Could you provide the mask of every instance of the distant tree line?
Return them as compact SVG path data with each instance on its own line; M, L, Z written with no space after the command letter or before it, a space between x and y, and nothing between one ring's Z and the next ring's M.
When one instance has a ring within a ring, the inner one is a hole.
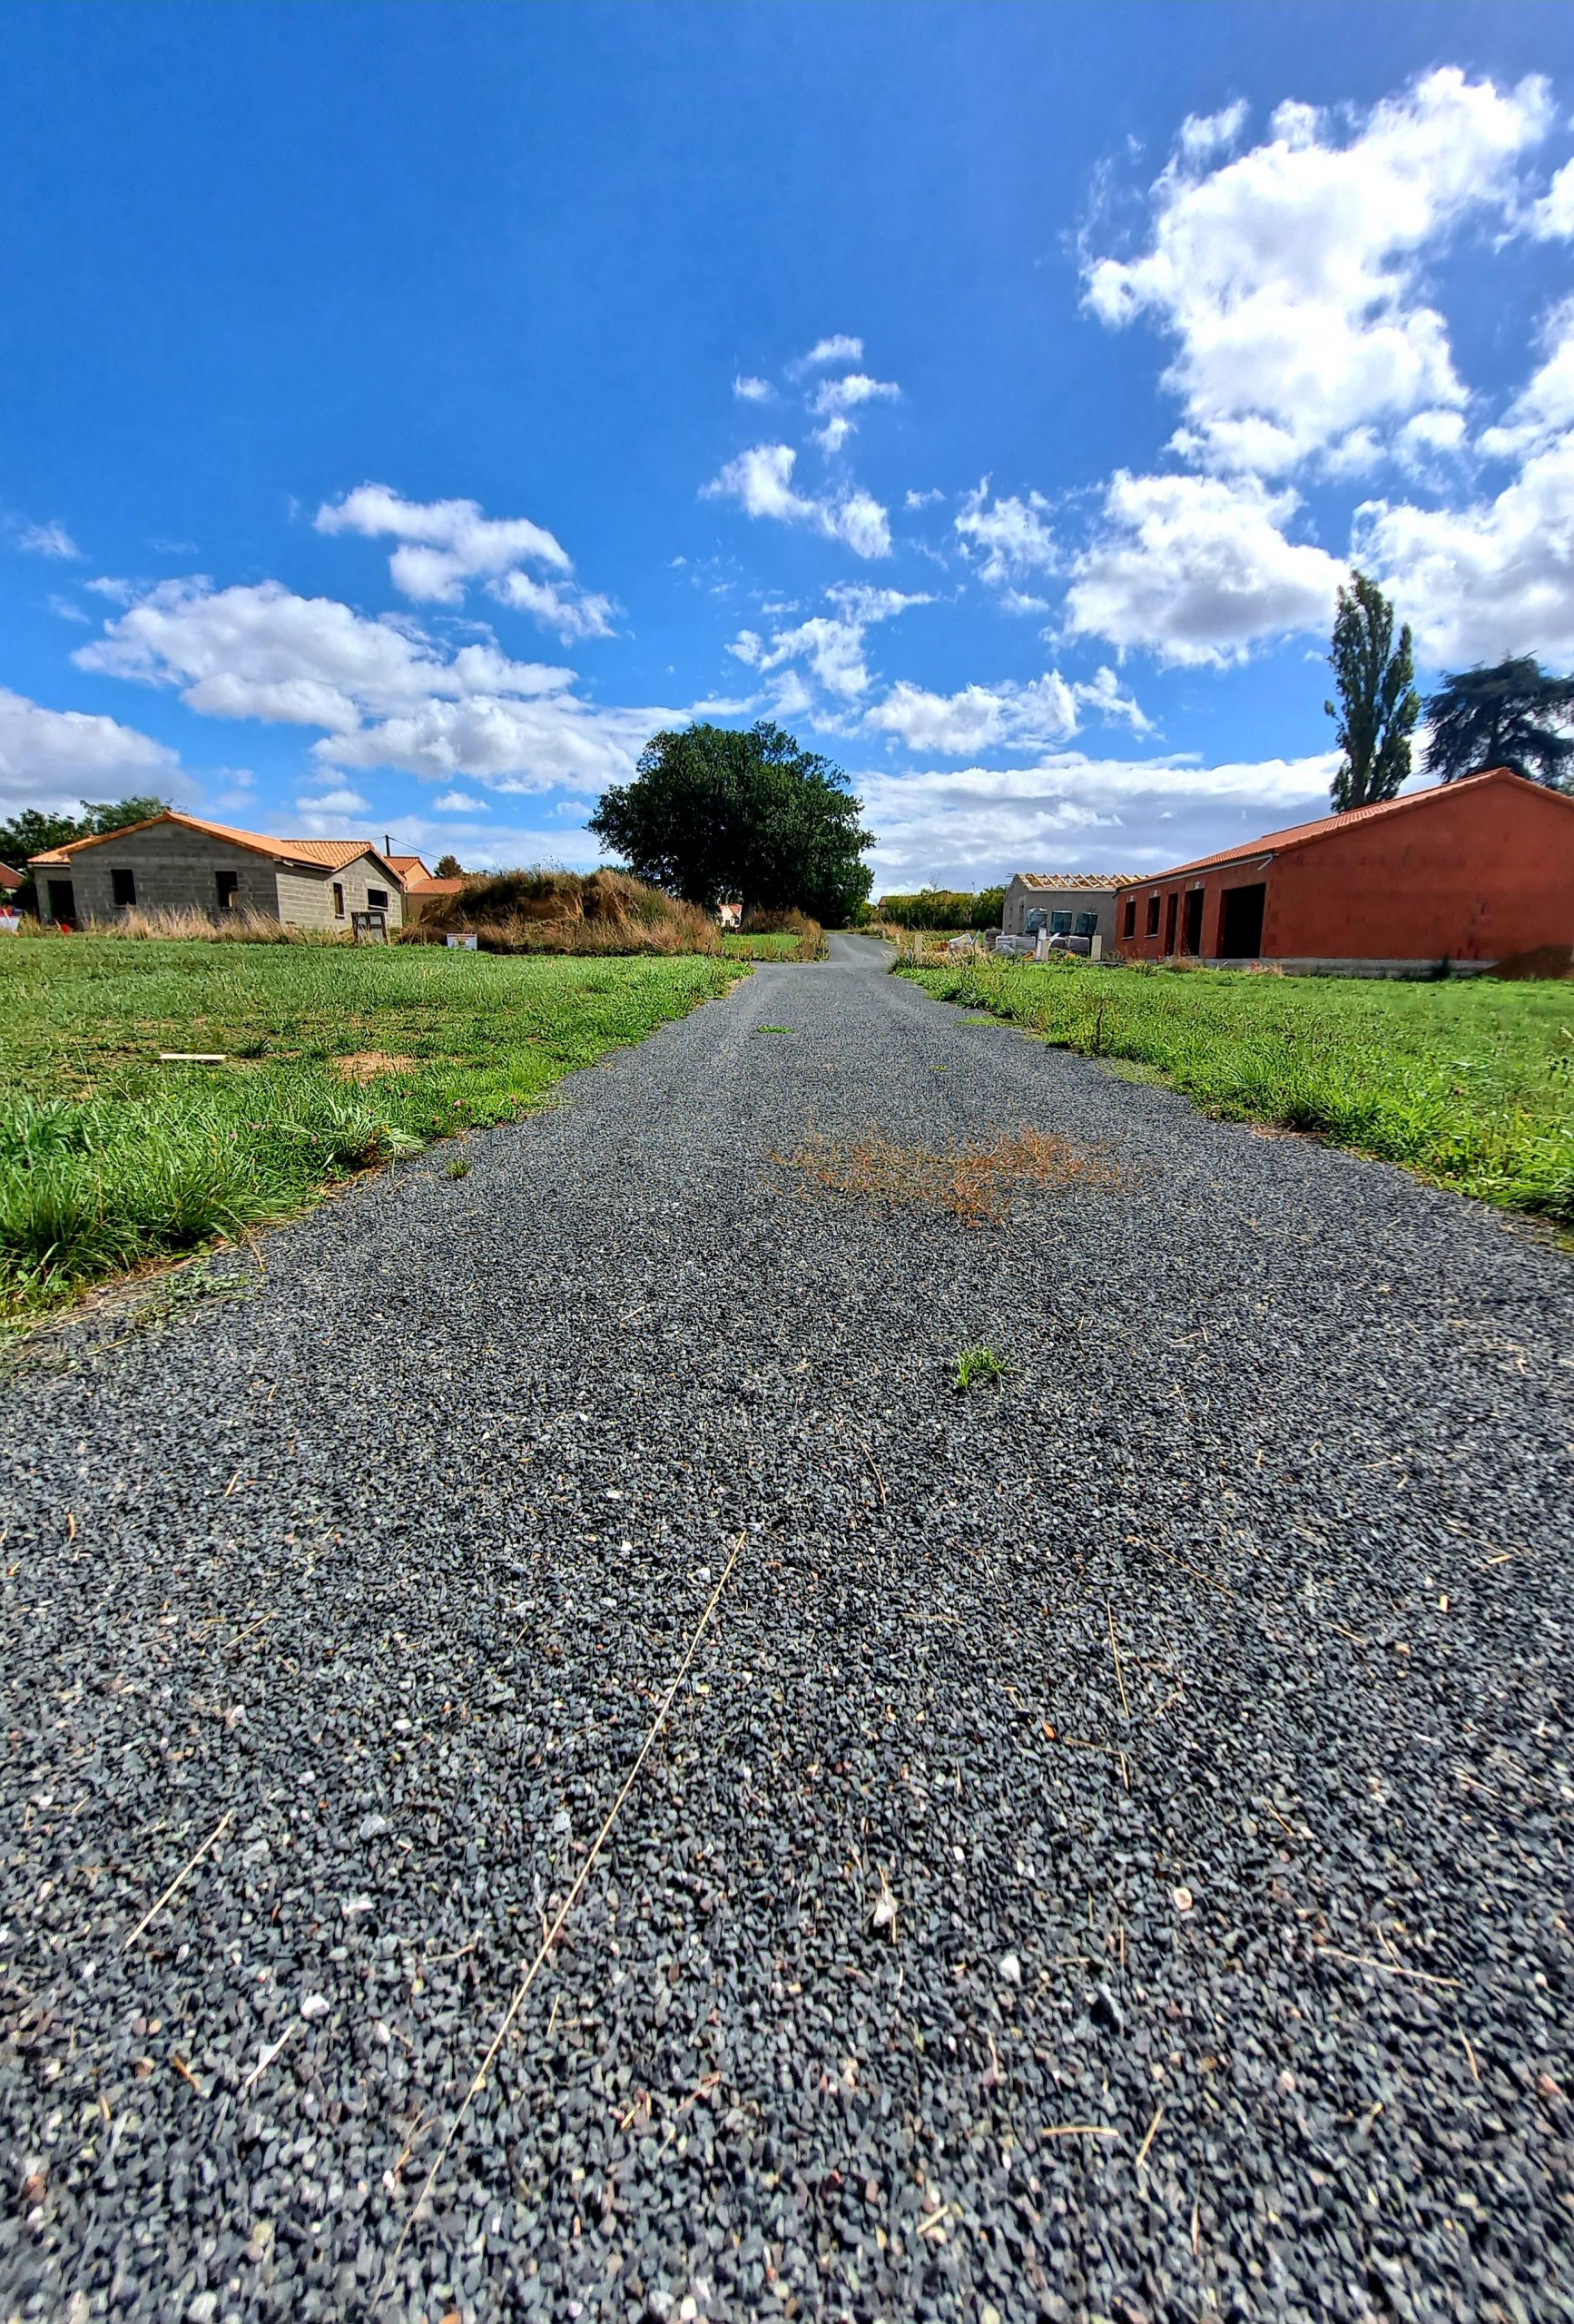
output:
M881 895L874 908L873 917L903 929L930 931L997 930L1001 924L1005 893L1004 885L970 892L928 888L916 893Z
M168 812L170 801L151 795L132 797L114 803L83 803L80 815L27 808L0 825L0 860L23 872L29 857L83 838L106 835Z
M1394 606L1365 575L1356 569L1348 586L1340 586L1329 658L1339 700L1323 705L1334 720L1341 758L1332 786L1332 804L1340 812L1393 798L1412 773L1412 736L1420 717L1428 724L1424 770L1446 783L1487 768L1503 766L1549 787L1567 788L1574 770L1574 738L1567 730L1574 715L1574 680L1543 671L1535 656L1523 655L1444 675L1440 687L1423 700L1415 690L1412 630L1407 623L1394 634Z

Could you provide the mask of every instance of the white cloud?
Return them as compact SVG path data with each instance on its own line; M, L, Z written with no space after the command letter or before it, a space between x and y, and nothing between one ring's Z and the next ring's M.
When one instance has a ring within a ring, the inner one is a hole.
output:
M909 488L904 497L904 506L907 509L915 511L926 507L942 502L947 497L941 488L937 487L924 490Z
M865 714L865 727L894 734L910 752L932 751L957 756L999 748L1031 748L1065 739L1076 732L1078 722L1073 690L1057 671L1024 685L1010 681L992 687L974 684L946 696L901 680Z
M490 642L448 650L405 619L369 619L333 599L300 597L275 581L215 591L206 581L161 583L106 625L105 635L73 657L82 668L179 690L187 706L206 715L314 726L324 730L312 753L328 769L393 767L438 781L467 776L504 790L546 789L565 781L594 787L627 777L639 747L669 711L598 708L575 694L571 670L512 661Z
M883 381L861 373L852 373L838 379L821 380L811 400L811 409L818 416L843 414L872 400L899 400L902 391L895 382Z
M790 628L777 628L767 642L755 630L745 628L725 649L742 663L765 675L803 663L839 708L866 694L872 681L863 654L865 632L871 626L894 618L909 608L931 602L928 596L859 585L844 585L826 592L834 614L814 615ZM808 708L811 700L802 684L789 670L792 682L784 691L779 680L772 704L778 716Z
M1563 301L1545 319L1541 335L1546 358L1497 426L1486 429L1478 439L1478 449L1492 457L1510 458L1548 444L1574 425L1574 298Z
M1013 496L990 499L989 479L985 478L966 498L953 527L962 541L965 555L982 554L979 577L993 586L1004 587L1027 574L1053 571L1059 562L1054 538L1044 517L1050 504L1036 491L1025 499Z
M749 517L811 525L829 537L839 538L865 560L889 555L891 547L888 513L868 492L855 488L839 498L803 497L794 489L792 479L797 456L792 447L781 443L754 446L736 456L702 491L702 497L735 497Z
M0 687L0 811L8 815L21 808L74 809L85 797L99 798L152 788L167 793L181 773L177 753L108 716L49 709Z
M1531 231L1540 239L1574 239L1574 161L1570 161L1556 172L1546 197L1534 207Z
M1177 142L1180 152L1194 164L1208 162L1217 153L1235 145L1247 117L1248 108L1244 100L1238 100L1212 115L1190 115L1183 122Z
M372 812L369 803L357 792L348 787L337 787L318 795L296 798L295 807L303 819L303 835L315 837L340 836L344 821Z
M813 431L813 440L828 457L832 457L840 451L850 435L854 432L854 423L844 416L840 415L830 419L821 428Z
M762 402L771 399L773 391L769 382L758 377L738 375L733 380L733 394L740 399L753 402Z
M946 696L901 681L865 714L864 728L893 734L908 750L960 756L987 751L1036 749L1070 739L1081 724L1080 712L1087 707L1103 723L1124 722L1137 734L1151 731L1151 724L1133 696L1122 694L1115 672L1101 666L1093 681L1068 681L1057 670L1026 684L1009 681L989 686L974 684Z
M823 364L862 361L863 343L861 338L844 335L834 335L818 340L808 353L791 368L796 375Z
M1310 106L1286 103L1274 116L1270 141L1208 171L1216 139L1185 138L1152 190L1154 222L1150 247L1136 259L1096 258L1086 267L1087 304L1102 321L1117 327L1148 313L1179 342L1165 382L1181 397L1186 417L1176 448L1213 469L1274 474L1350 439L1362 427L1389 428L1420 412L1463 405L1441 315L1423 302L1417 272L1422 252L1472 212L1512 207L1516 162L1549 125L1550 95L1539 77L1505 90L1450 67L1430 73L1403 94L1377 104L1342 142L1334 117Z
M1120 649L1147 648L1166 663L1222 665L1243 658L1254 642L1328 625L1344 566L1319 547L1291 543L1281 529L1297 506L1294 492L1272 492L1254 478L1136 476L1119 470L1106 491L1103 531L1076 560L1066 607L1070 632L1100 635Z
M887 510L868 492L859 488L835 507L829 528L861 557L867 560L883 557L890 553L891 540Z
M12 520L9 527L18 548L25 552L60 560L79 559L83 555L64 526L57 520L38 523L19 518Z
M78 625L91 625L93 617L73 601L52 593L46 599L47 607L58 617Z
M526 518L489 519L474 500L453 499L424 504L409 503L385 485L368 483L320 507L314 521L317 530L330 534L353 532L368 537L395 537L401 545L390 555L389 572L398 590L416 602L461 605L467 581L482 578L497 599L527 613L565 638L611 635L610 601L568 582L573 562L553 534ZM547 582L521 569L526 565L543 566L564 579Z
M468 795L459 790L452 790L440 794L433 803L435 812L451 814L489 812L489 802Z
M1142 874L1324 812L1337 753L1329 752L1302 760L1204 766L1183 757L1142 761L1091 758L1078 752L1059 752L1028 767L1002 771L983 766L895 773L883 769L856 773L852 781L880 840L874 854L875 892L903 891L926 882L970 888L1005 882L1017 870L1087 870Z
M1574 658L1574 434L1571 429L1532 453L1517 477L1497 497L1455 510L1373 501L1357 511L1355 546L1357 560L1381 578L1413 626L1422 657L1431 665L1455 668L1529 652L1567 666Z

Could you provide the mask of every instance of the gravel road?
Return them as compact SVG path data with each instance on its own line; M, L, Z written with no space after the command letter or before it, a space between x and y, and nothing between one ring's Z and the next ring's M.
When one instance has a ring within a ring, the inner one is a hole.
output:
M1569 1695L1574 1659L1574 1275L1569 1257L1490 1211L1315 1144L1224 1124L890 978L873 944L837 939L828 964L762 969L725 999L569 1082L536 1120L423 1155L220 1265L244 1295L149 1317L146 1285L37 1340L0 1395L5 1703L0 2101L12 2175L0 2236L4 2319L1566 2319L1574 2315ZM871 1128L931 1146L1031 1127L1079 1141L1115 1165L1064 1189L1027 1188L998 1226L839 1198L773 1157ZM715 1600L667 1718L418 2208L459 2104ZM982 1342L1010 1363L1003 1383L955 1392L954 1356Z

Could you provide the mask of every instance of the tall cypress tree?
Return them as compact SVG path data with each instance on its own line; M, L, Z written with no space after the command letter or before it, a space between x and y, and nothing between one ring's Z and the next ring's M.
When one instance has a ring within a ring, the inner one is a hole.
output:
M1340 703L1325 702L1325 712L1339 721L1336 738L1343 755L1332 786L1333 805L1337 812L1394 797L1411 772L1411 738L1421 707L1413 684L1412 631L1403 625L1395 646L1393 606L1367 576L1356 569L1349 587L1340 586L1329 658Z

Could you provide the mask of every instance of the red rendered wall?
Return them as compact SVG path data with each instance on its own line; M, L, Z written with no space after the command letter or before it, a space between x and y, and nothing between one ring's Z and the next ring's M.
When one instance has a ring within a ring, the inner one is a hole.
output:
M1136 895L1136 940L1119 936L1117 948L1131 957L1162 958L1168 895L1179 894L1178 923L1185 928L1185 893L1201 883L1205 891L1201 957L1217 958L1222 892L1263 879L1267 888L1262 952L1264 959L1490 960L1544 945L1574 947L1574 803L1516 781L1430 793L1414 809L1350 823L1279 855L1264 870L1246 863L1161 882L1160 933L1150 940L1145 934L1149 887L1126 891L1117 909L1117 929L1124 932L1126 895Z

